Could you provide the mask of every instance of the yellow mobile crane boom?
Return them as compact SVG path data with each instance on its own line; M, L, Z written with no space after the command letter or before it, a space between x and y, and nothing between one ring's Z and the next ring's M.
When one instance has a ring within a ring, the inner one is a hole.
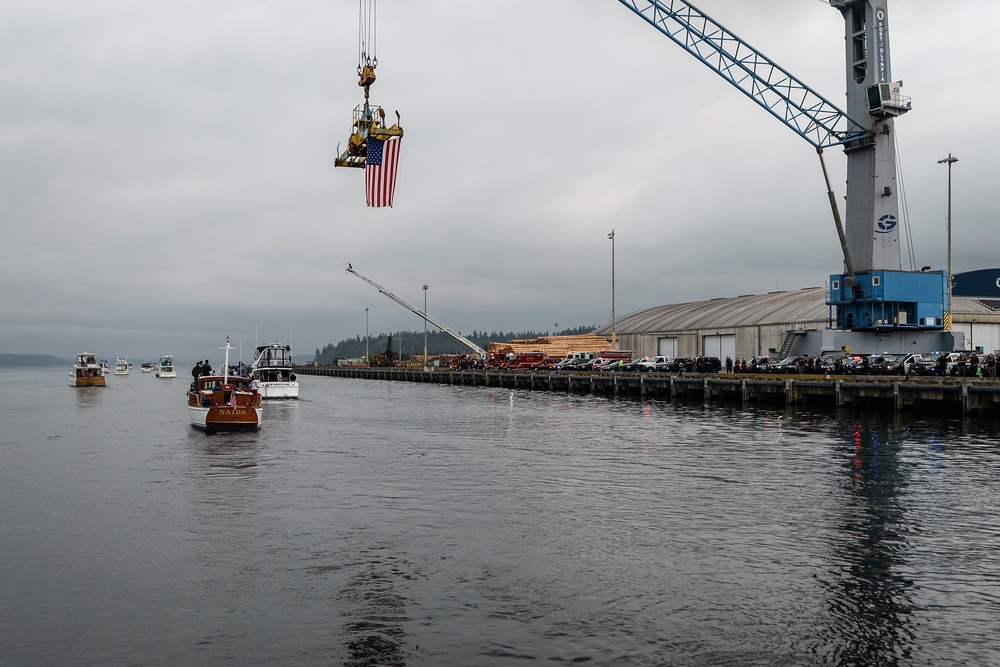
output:
M405 308L409 310L440 330L450 335L464 344L476 352L480 359L485 360L488 356L487 351L466 338L456 331L432 317L425 312L408 303L371 280L353 269L352 265L348 264L346 271L356 276L374 287L381 293Z

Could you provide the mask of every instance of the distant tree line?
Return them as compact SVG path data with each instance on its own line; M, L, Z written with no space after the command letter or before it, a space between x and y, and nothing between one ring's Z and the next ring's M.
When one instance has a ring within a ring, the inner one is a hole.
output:
M52 366L73 365L73 360L64 359L50 355L40 354L11 354L5 353L0 355L0 367L33 367Z
M424 348L424 334L422 330L385 333L370 336L367 343L368 354L373 355L386 351L389 336L392 336L392 350L404 360L413 355L422 355ZM588 334L597 329L596 325L562 329L557 332L484 332L474 331L470 334L461 334L483 349L488 349L490 342L506 342L510 340L530 339L550 335L562 336ZM325 365L334 364L339 359L364 359L366 352L366 341L361 335L315 350L314 361ZM455 338L444 332L429 329L427 333L427 350L429 355L468 353L472 350Z

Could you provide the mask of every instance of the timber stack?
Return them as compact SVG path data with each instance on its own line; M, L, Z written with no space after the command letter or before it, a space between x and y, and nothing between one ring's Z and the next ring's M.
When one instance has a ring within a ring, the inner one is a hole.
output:
M610 341L603 336L592 334L566 336L543 336L531 339L513 340L501 343L497 342L490 343L488 351L491 357L530 352L543 352L548 358L565 358L570 352L584 352L599 353L610 348Z

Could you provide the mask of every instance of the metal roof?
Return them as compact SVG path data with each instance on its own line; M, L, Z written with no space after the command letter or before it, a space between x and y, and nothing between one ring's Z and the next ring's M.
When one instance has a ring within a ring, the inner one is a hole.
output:
M616 317L615 327L617 335L700 330L718 328L781 324L799 322L826 323L830 317L830 308L826 303L828 292L826 287L811 287L793 291L784 291L758 295L748 295L653 307ZM954 296L953 318L957 320L959 316L992 315L997 316L997 312L979 299ZM596 329L594 333L610 337L613 325L609 322Z
M615 327L618 334L634 334L785 323L799 321L826 321L829 316L829 308L825 303L828 289L821 287L813 287L791 292L775 292L762 295L750 295L652 307L616 318ZM610 335L612 327L610 322L595 330L596 334Z

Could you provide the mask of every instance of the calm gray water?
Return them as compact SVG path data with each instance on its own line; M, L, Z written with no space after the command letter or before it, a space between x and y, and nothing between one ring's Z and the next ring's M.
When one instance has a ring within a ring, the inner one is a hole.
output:
M69 388L67 369L0 370L0 663L7 665L511 665L576 662L597 665L1000 665L1000 451L993 423L947 421L629 401L492 389L302 377L303 401L265 404L265 427L260 433L207 435L189 427L182 378L167 380L134 371L128 378L110 377L106 388Z

